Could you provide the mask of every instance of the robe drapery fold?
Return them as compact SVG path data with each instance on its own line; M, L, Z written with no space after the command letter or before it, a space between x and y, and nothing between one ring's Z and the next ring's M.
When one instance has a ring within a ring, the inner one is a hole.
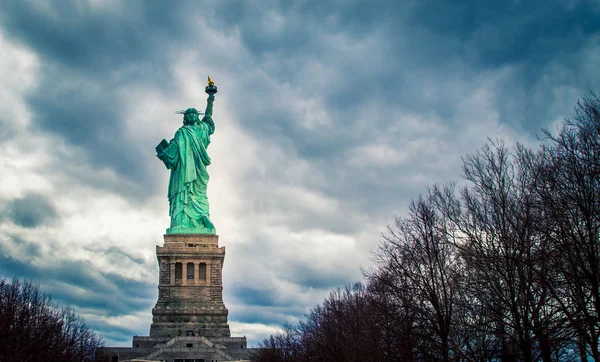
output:
M174 137L165 149L157 155L171 171L168 192L168 197L170 205L171 226L166 233L204 233L215 234L215 228L210 220L209 205L207 198L207 186L209 178L207 167L212 162L206 149L210 143L210 135L214 133L215 126L211 116L205 116L200 123L192 125L185 125L179 128Z

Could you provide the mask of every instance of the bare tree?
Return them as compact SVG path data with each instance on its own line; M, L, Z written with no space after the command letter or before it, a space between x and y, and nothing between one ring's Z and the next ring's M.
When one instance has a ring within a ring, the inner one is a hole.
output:
M71 310L60 309L53 303L48 295L41 292L38 285L27 282L22 282L15 278L11 281L0 279L0 347L0 361L93 361L96 357L96 349L102 345L100 338Z
M462 242L457 244L470 276L469 289L488 320L485 324L486 332L493 336L498 346L498 356L503 360L515 360L534 361L540 358L546 362L551 361L553 355L560 347L556 338L560 324L560 316L554 303L549 294L546 277L551 271L547 261L548 249L536 226L541 216L537 206L538 202L533 191L539 181L538 155L517 144L514 155L501 143L491 143L475 154L464 157L463 175L469 184L460 191L464 210L450 215L455 221L463 236Z
M413 307L416 303L416 297L409 292L409 280L394 272L391 268L385 267L381 264L386 261L381 259L376 270L365 272L369 280L368 288L373 306L383 323L381 326L382 346L385 361L414 362L417 358L417 316ZM388 263L394 263L394 261L387 260Z
M600 361L600 348L599 344L600 332L600 100L594 93L578 102L573 119L567 119L556 136L546 129L543 148L544 160L543 181L537 189L543 204L544 214L543 226L544 236L552 245L555 251L552 257L552 267L558 277L552 280L552 291L566 317L580 347L580 358L585 361L588 353L595 361Z
M269 338L258 345L262 348L253 359L257 361L279 361L284 362L307 361L363 361L367 360L380 361L396 361L396 355L391 360L385 357L386 350L382 345L384 339L381 332L385 330L384 325L386 321L382 320L367 291L362 284L358 283L341 290L333 291L327 299L320 305L312 309L298 324L286 327L283 332Z
M396 219L395 227L389 229L380 246L377 256L377 266L381 273L372 273L369 277L372 282L382 283L402 302L408 295L412 299L402 306L410 309L405 313L414 319L415 326L411 332L414 337L415 357L445 361L458 358L462 349L454 338L455 312L460 264L451 239L447 239L453 234L447 230L448 226L444 217L435 207L431 195L425 198L421 196L411 203L407 217Z

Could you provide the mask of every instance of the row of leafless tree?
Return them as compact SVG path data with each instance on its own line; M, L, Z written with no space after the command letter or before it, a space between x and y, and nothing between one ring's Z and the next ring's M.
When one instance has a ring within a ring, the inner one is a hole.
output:
M70 309L62 309L52 302L50 297L46 294L41 292L38 285L27 282L22 282L17 279L9 280L2 278L0 282L0 361L54 361L69 362L94 361L96 357L96 349L103 344L99 337Z
M299 323L264 341L255 359L262 361L513 361L600 360L600 99L593 94L578 101L574 116L566 121L556 133L544 131L540 149L535 151L520 145L509 147L499 141L493 141L474 154L464 157L463 172L465 183L434 186L411 202L407 216L398 219L384 235L371 269L364 272L368 282L365 287L359 285L335 292L321 305L316 307Z

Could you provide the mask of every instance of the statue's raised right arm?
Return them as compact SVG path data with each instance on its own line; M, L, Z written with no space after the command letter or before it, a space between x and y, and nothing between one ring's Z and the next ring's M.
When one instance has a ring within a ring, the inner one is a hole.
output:
M215 97L214 98L214 93L210 93L207 99L207 104L206 109L204 115L206 117L212 118L213 108L213 104Z
M215 97L216 92L217 94L217 88L213 80L208 75L208 85L205 87L205 91L208 95L206 108L202 122L206 122L209 126L210 130L210 134L212 134L215 128L213 118L212 120L213 108L213 104Z

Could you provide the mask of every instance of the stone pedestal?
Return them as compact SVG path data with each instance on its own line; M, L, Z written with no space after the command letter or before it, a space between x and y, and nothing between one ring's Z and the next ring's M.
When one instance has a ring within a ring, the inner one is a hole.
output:
M210 338L230 337L230 331L227 319L228 311L223 302L222 295L222 271L225 253L225 247L218 247L218 235L198 234L165 234L163 247L157 246L156 250L159 266L159 293L158 300L152 311L153 321L150 330L150 337L172 338L179 336L198 336Z

